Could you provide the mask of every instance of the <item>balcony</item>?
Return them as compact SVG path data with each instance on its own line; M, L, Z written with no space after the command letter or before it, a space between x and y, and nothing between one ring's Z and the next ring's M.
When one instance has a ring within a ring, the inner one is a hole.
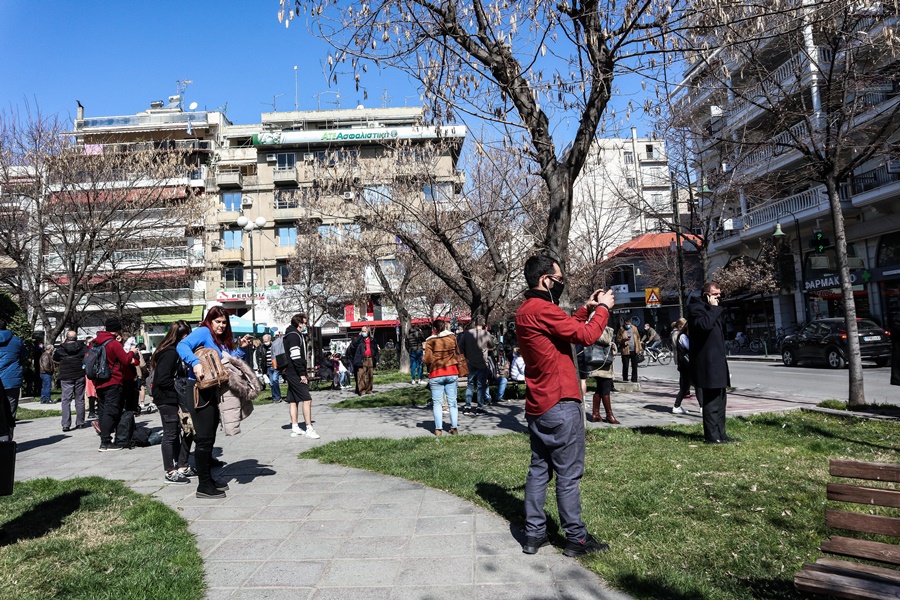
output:
M223 248L217 251L213 256L214 258L218 258L219 262L239 262L243 263L244 260L243 255L243 247L237 248Z
M212 151L212 142L205 140L159 140L157 141L112 143L86 144L76 147L76 152L80 150L84 154L88 155L107 154L117 154L156 151L179 152L199 152L208 153Z
M219 188L224 188L228 187L233 188L243 188L243 178L241 173L237 171L227 172L219 172L216 179L216 182Z
M807 122L804 120L772 138L756 150L747 155L740 164L744 177L750 177L757 174L756 171L772 171L783 168L802 157L799 151L788 146L795 146L799 143L808 144L809 134Z
M300 182L298 170L295 166L283 169L277 169L273 171L273 183L276 185L296 185Z
M204 256L202 251L180 247L161 247L156 248L115 251L106 260L101 260L104 253L100 252L94 253L92 264L99 262L98 268L99 272L108 271L184 269L190 267L202 267L204 263ZM68 262L68 257L61 257L57 255L45 255L45 266L51 272L60 272ZM84 254L79 254L76 258L76 264L83 264L86 259Z
M900 161L887 159L884 163L874 169L853 176L852 183L852 206L861 207L870 205L889 198L895 198L900 190Z
M123 116L97 117L86 118L76 122L76 130L80 132L90 129L134 129L165 128L171 126L170 128L187 128L189 124L194 128L208 128L208 113L204 111L188 112L154 113Z
M279 246L281 245L275 247L274 254L274 259L288 259L294 256L296 250L296 246Z

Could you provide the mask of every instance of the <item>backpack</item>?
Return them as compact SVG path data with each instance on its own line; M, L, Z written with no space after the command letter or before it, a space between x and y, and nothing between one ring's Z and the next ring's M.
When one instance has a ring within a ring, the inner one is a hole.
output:
M130 448L134 446L135 418L135 413L130 410L123 410L115 432L115 444L126 448Z
M273 341L271 346L272 366L277 371L282 372L287 367L289 360L284 347L284 336L282 336L277 338Z
M93 344L84 357L83 366L86 377L92 381L102 383L108 381L112 376L107 357L106 346L113 339L110 339L98 346Z
M202 366L204 375L202 379L198 380L196 387L200 389L206 389L228 382L228 373L221 359L221 356L217 350L203 347L194 351Z

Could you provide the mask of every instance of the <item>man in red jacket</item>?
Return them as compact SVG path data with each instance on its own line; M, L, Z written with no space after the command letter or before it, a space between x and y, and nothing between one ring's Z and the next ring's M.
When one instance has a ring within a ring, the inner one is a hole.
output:
M589 346L599 339L607 324L614 299L611 291L595 290L585 305L570 318L558 305L565 285L559 265L554 259L544 256L533 256L526 261L524 272L529 289L525 293L526 299L516 313L516 334L525 364L526 396L526 417L530 434L532 457L525 487L526 540L522 551L532 555L549 542L544 507L546 491L552 475L556 474L556 491L560 520L568 538L563 552L567 556L579 556L609 549L608 544L596 540L589 534L581 517L580 480L584 471L585 435L581 388L572 352L572 343Z
M135 366L140 361L133 352L126 353L118 338L122 328L120 321L115 317L105 320L105 331L99 332L92 343L92 347L108 342L105 347L107 359L111 375L110 379L102 382L94 381L102 408L100 420L101 452L122 449L126 446L112 444L112 434L118 427L126 399L126 386L132 386L136 376Z

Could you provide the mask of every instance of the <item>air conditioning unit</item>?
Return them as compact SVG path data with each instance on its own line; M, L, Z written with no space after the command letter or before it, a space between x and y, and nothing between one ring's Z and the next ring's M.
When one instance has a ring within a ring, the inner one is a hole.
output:
M266 155L266 161L269 162L276 162L277 160L277 155L273 153L271 153Z
M267 285L270 287L272 287L276 285L276 281L274 279L271 279L267 280Z
M252 207L253 203L253 201L252 197L243 196L242 201L242 207L247 208Z
M306 162L312 162L314 161L316 156L315 153L304 153L303 156L303 160Z
M343 192L342 196L344 200L349 201L353 200L354 198L354 193L350 191L346 191L348 192Z
M215 239L211 241L211 249L216 250L221 250L223 245L223 240L219 239Z

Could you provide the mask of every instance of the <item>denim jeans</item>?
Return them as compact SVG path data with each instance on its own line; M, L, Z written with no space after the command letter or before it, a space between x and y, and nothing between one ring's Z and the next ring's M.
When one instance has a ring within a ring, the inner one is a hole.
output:
M42 373L40 374L41 386L41 393L40 395L42 403L50 403L50 397L53 379L51 374Z
M282 395L280 387L280 372L271 367L267 369L267 375L269 379L271 387L271 395L273 401L278 401L282 399Z
M581 402L565 401L556 404L543 414L538 416L526 415L529 430L532 456L525 486L525 504L526 536L539 537L546 533L546 515L544 508L548 485L553 475L556 474L556 494L560 523L569 542L579 542L585 539L587 532L581 517L580 481L584 473L585 437L583 406Z
M497 381L498 383L498 387L497 400L502 401L504 397L508 382L507 378L503 377L498 377Z
M435 425L435 431L442 430L443 425L442 418L442 401L445 394L448 402L451 424L451 428L458 428L458 409L457 402L458 380L459 379L457 375L435 377L430 379L429 384L432 400Z
M423 371L423 365L422 360L424 355L423 351L409 352L410 364L410 379L416 381L422 379Z
M479 407L484 407L485 399L487 392L487 382L490 372L489 368L485 367L480 369L471 369L468 378L465 403L467 407L471 405L473 395L477 384L477 403Z

